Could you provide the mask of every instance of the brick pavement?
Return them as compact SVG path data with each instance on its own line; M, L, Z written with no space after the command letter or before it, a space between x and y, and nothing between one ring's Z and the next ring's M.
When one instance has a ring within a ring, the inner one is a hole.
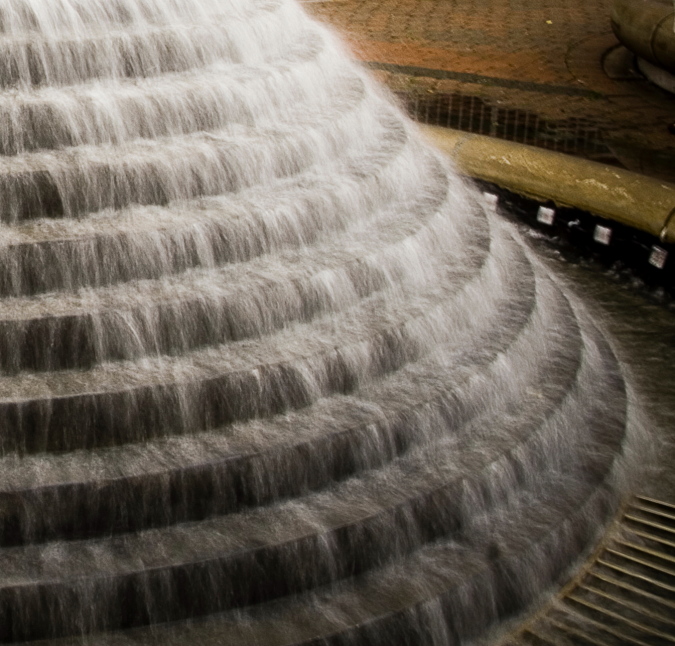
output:
M471 97L521 113L547 124L583 121L599 131L612 154L603 153L599 158L638 171L675 182L675 135L668 133L668 125L675 121L675 98L650 85L630 69L630 57L624 56L608 24L612 0L328 0L324 2L309 1L305 5L309 12L338 29L356 57L380 70L380 77L394 90L426 96L445 95Z

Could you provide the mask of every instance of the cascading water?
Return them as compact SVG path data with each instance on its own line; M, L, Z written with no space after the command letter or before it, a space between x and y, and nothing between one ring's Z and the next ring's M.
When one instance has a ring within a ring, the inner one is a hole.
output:
M632 405L613 350L584 310L532 255L513 230L482 205L381 92L344 55L332 37L290 0L3 0L0 4L0 429L0 641L117 644L449 644L471 639L536 598L582 552L614 506Z

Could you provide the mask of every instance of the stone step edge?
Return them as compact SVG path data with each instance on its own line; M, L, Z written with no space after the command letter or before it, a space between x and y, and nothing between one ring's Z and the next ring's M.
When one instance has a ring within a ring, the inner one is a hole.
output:
M372 423L366 419L355 426L351 425L326 435L313 433L302 441L298 438L289 443L273 435L271 444L265 443L264 451L260 450L259 443L247 450L246 445L235 444L231 453L221 453L217 460L213 457L212 452L217 450L212 442L218 442L218 437L213 437L211 442L207 441L211 453L206 463L193 463L179 467L173 464L163 469L153 471L148 477L156 479L158 483L165 483L174 474L182 486L191 472L197 473L205 469L212 477L216 477L220 469L229 474L235 471L236 464L252 462L262 459L267 454L273 463L275 454L280 450L292 454L298 453L303 459L320 458L313 447L325 444L329 446L352 443L358 439L360 434L364 435L366 446L372 441ZM430 441L426 436L422 438L411 437L410 429L407 425L405 431L401 429L400 437L392 438L391 434L396 432L396 420L398 415L403 421L409 414L411 409L403 408L392 416L382 411L375 414L375 423L382 428L387 438L387 443L393 446L393 454L386 456L383 464L403 454L421 441ZM42 494L59 496L58 490L67 491L78 487L87 487L87 481L75 482L71 480L51 485L41 484L42 493L36 489L21 490L12 488L0 492L0 496L5 496L10 500L16 500L13 504L22 508L17 498L23 495L27 495L30 502L29 507L33 506ZM418 404L416 408L426 408L431 407L438 410L431 410L428 414L448 417L443 411L448 399L448 406L452 400L451 391L459 385L451 380L448 387L450 391L442 389L434 393L435 397L428 397ZM114 478L102 481L98 480L91 485L95 487L95 499L99 500L104 491L106 485L111 487L120 486L127 481L132 489L136 480L140 483L147 484L144 474L130 474L126 476L116 474ZM504 348L496 347L489 356L481 356L480 366L485 361L487 365L497 369L497 361L502 362L509 352L511 348L523 342L523 335L527 333L520 329L514 338L503 340L507 344ZM106 453L112 451L116 456L115 461L122 459L125 451L129 451L129 463L133 464L137 456L138 449L133 445L129 445L110 450L102 449L100 453L100 465L97 459L92 460L98 478L101 474L101 468L111 461L105 458ZM348 460L345 464L339 461L334 467L339 469L335 473L329 469L331 474L330 479L336 479L340 480L361 470ZM357 408L360 404L364 409L364 415L373 412L369 409L373 402L366 400L355 399L352 404L347 403L351 398L340 397L333 405L338 408L347 405ZM196 451L201 439L199 434L179 439L176 444L178 450L193 442ZM376 393L383 391L386 400L387 385L386 380L371 389ZM291 417L296 416L311 416L312 408L291 413ZM458 417L459 412L455 411L451 416L453 423L458 423L462 419L472 411L464 411L464 417ZM10 468L21 469L25 458L11 465L6 465L5 472ZM310 491L327 485L328 481L322 480L309 487ZM73 455L74 460L80 457L84 460L88 460L91 454L78 452ZM453 362L452 368L455 372L461 368L462 356ZM66 500L73 500L77 496L74 489L66 496ZM258 501L254 504L267 504L278 499L273 497L268 500ZM330 400L324 400L324 407L330 409L331 404ZM168 440L160 440L156 447L160 451L162 444ZM40 512L36 509L33 513L44 518L44 512ZM432 370L435 363L434 359L428 359ZM131 493L132 499L142 495L140 491L136 494ZM465 374L462 378L465 382L471 377ZM251 487L243 486L243 490L250 491ZM328 465L321 463L324 470L328 469ZM323 472L324 480L328 475L328 471ZM55 500L51 507L58 508ZM261 423L249 422L258 427ZM256 433L257 438L262 429L258 429ZM222 439L227 447L227 441L224 436ZM243 505L239 504L235 506L238 510ZM211 434L205 434L201 437L210 437ZM574 346L581 348L581 342ZM287 425L293 426L293 422L289 421ZM243 429L239 435L246 435ZM330 449L331 455L335 453L334 449ZM477 343L482 346L482 342L477 339ZM244 503L245 507L254 503ZM415 372L417 381L420 375ZM58 460L59 456L55 454L54 459ZM241 429L247 428L245 422ZM188 449L190 455L195 451ZM394 381L400 378L394 375ZM383 416L388 420L383 423ZM473 360L470 366L475 367ZM222 513L230 513L234 509ZM32 513L27 511L29 518ZM66 454L62 459L68 459ZM151 442L150 446L156 446ZM578 356L580 362L582 357ZM273 473L273 469L268 472ZM114 496L119 497L119 493ZM283 482L283 473L281 478Z

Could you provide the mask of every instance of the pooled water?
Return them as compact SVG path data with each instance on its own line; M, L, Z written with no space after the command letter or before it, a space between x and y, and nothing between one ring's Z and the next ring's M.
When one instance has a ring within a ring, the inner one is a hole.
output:
M389 97L347 58L336 38L288 0L4 0L0 10L0 641L126 644L449 644L476 638L489 626L523 609L563 576L616 509L634 431L635 402L612 345L584 306L496 213L427 145Z

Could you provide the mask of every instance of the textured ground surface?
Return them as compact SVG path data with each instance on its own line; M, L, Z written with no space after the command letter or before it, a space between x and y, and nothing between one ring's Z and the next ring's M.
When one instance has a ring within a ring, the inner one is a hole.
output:
M405 0L308 0L305 7L318 17L338 27L358 57L380 70L384 81L397 91L413 91L425 97L441 94L471 98L470 107L497 106L546 124L544 130L561 123L579 140L598 135L609 149L598 160L620 164L631 170L675 181L675 137L667 128L675 119L675 99L641 79L631 68L631 57L621 48L611 30L609 17L611 0ZM524 143L535 143L530 136L519 135ZM576 152L573 147L563 147L569 152Z

